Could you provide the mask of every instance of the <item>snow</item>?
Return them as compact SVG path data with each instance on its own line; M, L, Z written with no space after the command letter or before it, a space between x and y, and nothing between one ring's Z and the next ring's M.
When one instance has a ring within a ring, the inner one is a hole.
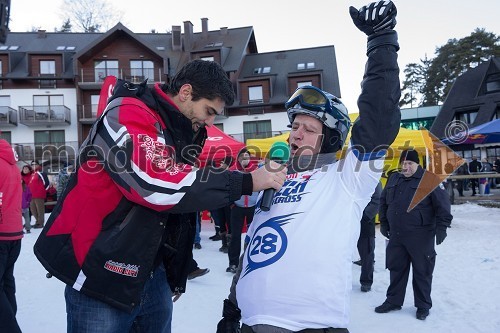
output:
M402 310L383 314L376 314L373 309L384 301L389 281L389 271L384 269L385 243L377 228L374 282L371 292L363 293L359 290L359 266L353 265L353 288L351 302L351 323L348 327L351 333L385 333L390 332L413 333L448 333L465 332L500 333L500 248L499 244L500 230L500 209L485 207L470 203L452 206L453 223L443 244L436 246L437 258L432 291L433 307L428 318L424 321L416 320L411 282L408 283L406 298ZM207 275L188 281L187 292L174 305L172 333L214 332L221 317L222 302L227 296L233 274L225 272L228 262L227 255L218 251L220 243L208 239L214 232L214 225L203 221L201 233L203 249L193 251L200 267L211 269ZM46 272L33 254L33 245L41 229L32 229L32 233L25 235L20 256L14 269L17 285L18 320L23 333L66 332L65 302L63 294L64 284L55 278L46 279Z

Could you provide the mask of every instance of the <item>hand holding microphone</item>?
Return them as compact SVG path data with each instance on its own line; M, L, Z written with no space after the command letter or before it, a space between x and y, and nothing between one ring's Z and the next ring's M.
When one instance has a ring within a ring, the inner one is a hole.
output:
M253 185L253 192L257 192L268 189L273 188L276 190L280 189L284 183L287 172L287 167L278 163L274 161L267 161L263 166L258 168L251 172Z
M262 167L252 172L252 175L254 183L254 191L260 190L264 190L263 196L261 201L260 208L264 211L268 211L270 208L274 194L278 190L282 187L286 178L287 169L285 164L286 164L290 156L290 151L288 145L283 142L275 142L272 146L268 154L269 161ZM259 172L259 174L254 174L254 172Z

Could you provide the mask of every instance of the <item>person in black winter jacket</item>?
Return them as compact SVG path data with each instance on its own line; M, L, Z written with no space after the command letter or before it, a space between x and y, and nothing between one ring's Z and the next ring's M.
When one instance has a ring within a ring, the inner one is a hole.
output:
M477 173L481 171L482 165L480 161L478 161L477 156L472 156L472 160L469 164L469 172L472 174ZM471 178L470 182L472 191L472 196L476 196L476 187L478 187L478 192L479 190L478 179Z
M386 249L386 266L390 271L390 283L386 295L386 301L381 305L375 308L375 312L382 313L400 309L404 301L407 283L411 265L413 273L414 304L417 309L416 315L417 319L424 320L429 314L429 310L432 306L431 291L433 272L436 259L435 244L440 245L447 236L446 230L450 225L453 217L450 212L451 208L449 196L442 185L437 176L424 170L419 164L419 157L416 150L406 150L401 153L400 163L402 167L401 173L393 173L388 180L381 196L379 213L380 221L380 232L389 239ZM414 198L423 196L422 200L415 205Z
M361 224L360 235L357 244L358 251L360 256L361 271L360 276L361 292L369 292L373 283L373 279L375 251L375 219L379 209L380 199L382 188L380 181L372 195L371 200L365 208L360 222Z

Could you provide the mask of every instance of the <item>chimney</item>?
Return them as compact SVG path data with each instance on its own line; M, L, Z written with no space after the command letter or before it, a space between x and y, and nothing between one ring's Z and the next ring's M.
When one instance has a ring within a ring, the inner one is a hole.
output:
M38 38L46 38L46 30L38 30L37 35Z
M180 51L182 47L181 42L181 26L172 26L172 50L175 51Z
M220 34L223 35L227 35L228 33L228 28L226 27L221 27L220 30Z
M189 21L184 21L184 50L187 51L191 51L192 47L193 39L193 24Z
M202 26L202 36L203 38L207 38L208 36L208 18L201 18Z

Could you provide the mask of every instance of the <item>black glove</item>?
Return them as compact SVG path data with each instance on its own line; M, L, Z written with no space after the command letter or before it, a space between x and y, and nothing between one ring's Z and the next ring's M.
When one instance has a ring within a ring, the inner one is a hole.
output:
M390 239L390 234L389 229L387 224L382 224L381 222L380 227L380 231L382 235L389 239Z
M239 322L241 318L241 311L237 306L227 299L224 300L223 311L222 316L224 317L218 322L217 329L216 333L240 333L240 324Z
M436 245L440 245L445 239L447 236L446 227L444 228L438 227L436 230Z
M367 53L368 54L374 49L379 46L386 45L392 45L399 51L399 45L397 39L397 34L393 29L396 25L396 19L397 11L396 7L392 1L378 1L362 7L359 10L352 6L349 9L350 15L356 27L368 36Z

